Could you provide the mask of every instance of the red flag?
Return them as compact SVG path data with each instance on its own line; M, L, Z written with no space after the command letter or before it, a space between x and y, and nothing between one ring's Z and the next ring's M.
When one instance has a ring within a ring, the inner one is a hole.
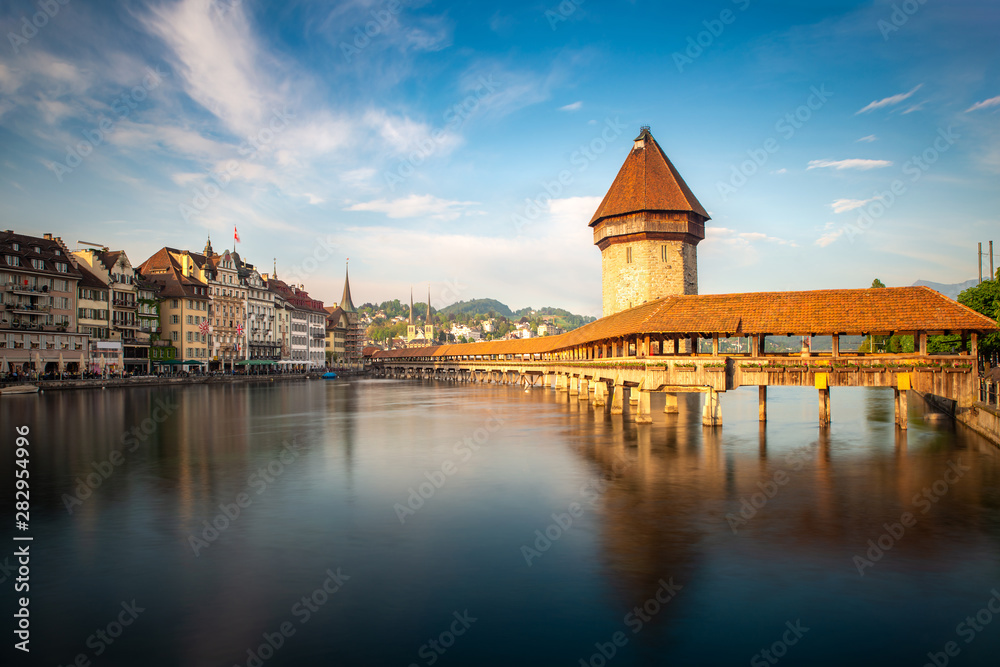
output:
M234 226L234 241L236 242L240 242L240 239L236 226Z

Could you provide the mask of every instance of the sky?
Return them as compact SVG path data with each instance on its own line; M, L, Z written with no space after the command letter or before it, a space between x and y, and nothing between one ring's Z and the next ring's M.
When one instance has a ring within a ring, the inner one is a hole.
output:
M200 251L210 236L215 250L232 246L235 227L244 259L330 303L340 300L348 257L355 304L430 294L435 307L473 298L496 298L514 308L556 306L587 315L601 315L600 258L588 222L624 161L641 126L646 124L712 218L698 247L700 293L866 287L877 277L891 287L925 279L950 284L978 276L976 242L1000 241L1000 46L1000 4L992 0L642 2L581 0L516 2L166 0L161 2L5 1L0 14L0 211L4 228L124 249L136 266L164 245Z

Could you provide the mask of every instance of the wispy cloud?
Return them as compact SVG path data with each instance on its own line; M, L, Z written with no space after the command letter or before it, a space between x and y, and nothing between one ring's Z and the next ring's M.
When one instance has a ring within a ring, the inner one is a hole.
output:
M856 159L834 160L814 160L809 162L807 170L823 168L831 168L837 170L845 170L849 169L860 170L867 170L892 166L893 162L885 160L861 159Z
M577 111L583 107L583 101L578 101L561 107L560 106L559 110L569 112Z
M794 241L777 237L771 236L761 232L739 232L733 229L715 226L706 227L706 241L730 245L743 246L748 246L755 242L763 242L794 247L798 247Z
M844 234L846 228L842 227L835 229L830 229L828 224L828 231L825 231L814 243L816 246L825 247L833 243Z
M873 134L858 139L856 142L866 142L868 143L873 142L877 140L877 136Z
M850 211L861 207L879 198L877 196L866 200L848 199L838 199L831 203L830 206L834 212L838 214Z
M479 202L446 200L429 195L418 195L414 194L407 197L392 200L386 199L377 199L372 201L357 203L349 206L344 210L353 211L364 211L385 213L387 217L395 219L408 218L427 218L445 221L454 220L464 215L475 213L467 209Z
M983 109L1000 106L1000 96L996 96L976 103L971 106L965 111L966 113Z
M866 113L882 108L896 105L908 99L921 88L924 84L919 84L908 92L895 95L878 100L870 103L855 113L855 115Z

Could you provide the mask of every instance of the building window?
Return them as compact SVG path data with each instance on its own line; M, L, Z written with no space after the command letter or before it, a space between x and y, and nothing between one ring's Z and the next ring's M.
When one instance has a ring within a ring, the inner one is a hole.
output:
M20 266L19 257L10 255L7 255L5 258L7 264L11 266ZM17 249L15 243L15 250Z
M626 262L628 263L632 263L632 249L633 248L630 247L626 248Z
M664 244L661 248L661 261L665 262L669 261L669 247Z
M178 342L179 340L179 332L175 331L171 331L171 338L173 342Z

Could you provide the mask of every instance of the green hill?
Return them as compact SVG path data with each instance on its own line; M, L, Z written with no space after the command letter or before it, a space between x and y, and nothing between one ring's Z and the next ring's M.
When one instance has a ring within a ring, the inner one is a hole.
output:
M473 299L475 300L457 302L437 311L444 316L454 314L457 316L489 315L491 312L495 315L511 318L515 315L508 306L494 299Z

